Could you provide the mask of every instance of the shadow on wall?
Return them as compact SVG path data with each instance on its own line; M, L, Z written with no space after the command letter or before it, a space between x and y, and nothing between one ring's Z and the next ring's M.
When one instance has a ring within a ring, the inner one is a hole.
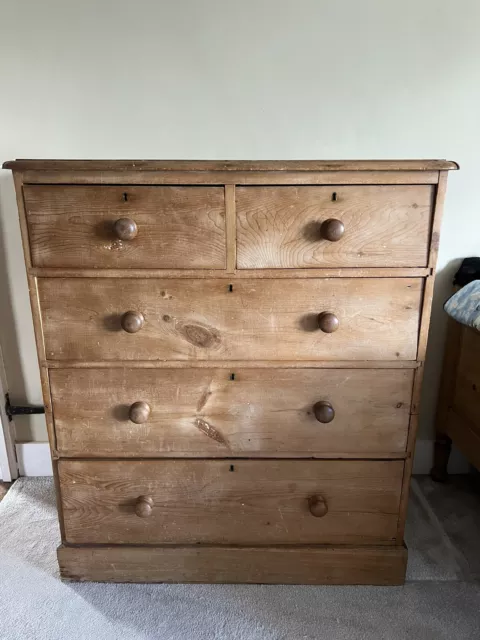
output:
M447 316L443 309L444 302L453 294L453 279L463 259L451 260L445 267L437 272L432 307L432 312L425 364L424 382L422 392L420 410L420 420L419 439L433 439L438 390L442 369L447 323Z
M35 346L27 283L13 181L9 173L0 170L0 335L0 344L2 349L9 391L12 402L23 403L27 400L37 401L37 397L30 399L29 382L36 375L38 379L38 388L40 389L38 366L36 360ZM19 422L16 426L21 428L23 441L29 439L28 420L23 424ZM23 349L27 348L29 359L22 358L22 345L18 337L21 330L28 339L23 341ZM35 363L36 372L24 370L26 366L30 366L30 360L32 369Z

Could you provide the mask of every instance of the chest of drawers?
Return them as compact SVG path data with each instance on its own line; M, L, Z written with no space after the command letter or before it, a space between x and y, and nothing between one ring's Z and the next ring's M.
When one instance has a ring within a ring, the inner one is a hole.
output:
M3 165L14 173L57 494L62 543L57 552L62 578L101 581L401 584L404 579L407 554L403 537L446 176L456 163L441 161L252 162L14 160Z

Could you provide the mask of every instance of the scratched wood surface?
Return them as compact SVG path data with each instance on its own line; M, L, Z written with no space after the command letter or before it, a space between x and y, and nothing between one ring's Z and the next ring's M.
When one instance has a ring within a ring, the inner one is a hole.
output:
M327 546L236 547L230 546L180 546L166 545L158 547L118 546L76 547L61 546L57 551L62 579L75 581L126 582L230 583L235 582L262 584L326 584L397 585L403 584L407 561L407 549L402 546L339 547Z
M186 460L85 461L77 460L59 460L59 472L67 543L166 543L261 544L393 544L395 540L404 462L396 461ZM314 517L309 509L309 497L322 497L329 510L323 517ZM139 496L151 497L153 506L150 517L139 517L134 510Z
M23 190L26 208L33 267L106 268L199 268L224 269L226 264L225 213L224 191L223 187L155 187L126 185L118 186L26 185ZM129 218L137 224L138 235L133 240L121 240L114 233L114 223L120 218Z
M427 265L429 237L434 189L430 186L356 186L334 185L330 187L314 186L282 187L236 187L237 218L238 268L263 268L341 267L419 267ZM330 219L340 220L346 229L340 240L332 242L322 236L322 223Z
M122 360L279 360L285 359L312 360L414 360L416 356L418 320L422 286L422 279L369 279L238 280L231 287L223 280L65 279L38 279L47 360ZM144 314L144 327L134 335L121 330L121 316L130 310ZM332 312L339 318L339 329L333 333L324 333L318 327L318 314L322 312Z
M62 542L59 558L63 578L117 581L182 581L401 584L407 560L403 540L411 462L406 456L403 397L409 403L415 373L407 449L413 451L446 172L459 166L447 161L300 161L288 162L94 161L24 160L5 164L14 174L56 482ZM338 243L318 242L319 202L324 214L342 219L346 231ZM312 424L308 408L322 389L336 410L333 422ZM137 223L138 236L123 248L111 235L114 220L125 213ZM125 422L125 412L141 391L153 405L148 421L141 425ZM450 410L446 428L460 430L459 448L476 450L477 434L459 427L468 423ZM125 311L146 314L142 331L127 335L119 326ZM322 310L337 314L341 326L334 334L320 333L315 320ZM216 457L224 438L233 453ZM102 459L83 459L85 448L101 455ZM318 454L331 460L301 460Z
M97 457L230 456L346 456L400 455L405 453L414 370L377 370L325 369L288 370L277 369L216 369L56 369L50 371L57 450L61 456ZM312 407L319 401L329 401L336 412L332 423L317 422ZM146 423L134 424L128 417L132 403L146 401L151 411Z
M113 169L97 170L87 169L79 171L72 169L57 170L27 169L20 173L14 172L22 179L24 184L30 184L127 185L270 185L278 184L285 185L302 184L306 185L373 184L437 184L442 170L404 170L400 171L388 170L381 171L369 170L342 170L322 171L280 170L262 171L246 170L238 171L226 170L222 171L166 170L161 171L128 169L119 172Z
M125 171L170 171L231 171L235 172L242 171L330 171L334 170L343 171L406 171L455 170L459 168L456 162L438 159L370 160L260 160L253 161L245 160L134 160L95 160L81 159L77 160L59 159L18 159L4 162L3 168L19 171L29 170L40 171L63 171L67 170L83 172L88 171L117 171L120 175Z

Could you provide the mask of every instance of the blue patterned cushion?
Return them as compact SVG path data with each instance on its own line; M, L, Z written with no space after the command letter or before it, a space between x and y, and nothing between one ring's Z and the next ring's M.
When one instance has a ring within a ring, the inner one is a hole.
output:
M480 331L480 280L474 280L465 286L457 292L445 303L444 308L448 315L449 315L457 321L463 324L476 329Z

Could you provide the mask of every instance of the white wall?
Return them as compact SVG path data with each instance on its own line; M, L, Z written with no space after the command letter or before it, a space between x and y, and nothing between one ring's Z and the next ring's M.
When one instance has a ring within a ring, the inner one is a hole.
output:
M480 160L477 151L480 141L480 3L476 0L248 0L234 2L227 0L94 0L0 0L0 161L18 157L71 158L188 158L225 159L446 158L460 162L461 171L451 175L439 257L440 272L435 293L433 324L428 359L421 437L430 438L444 328L442 308L457 259L480 253L480 206L477 189ZM0 318L3 347L12 395L40 403L41 395L12 182L8 172L0 171L0 204L4 254L0 251ZM42 420L19 424L19 439L46 439Z

